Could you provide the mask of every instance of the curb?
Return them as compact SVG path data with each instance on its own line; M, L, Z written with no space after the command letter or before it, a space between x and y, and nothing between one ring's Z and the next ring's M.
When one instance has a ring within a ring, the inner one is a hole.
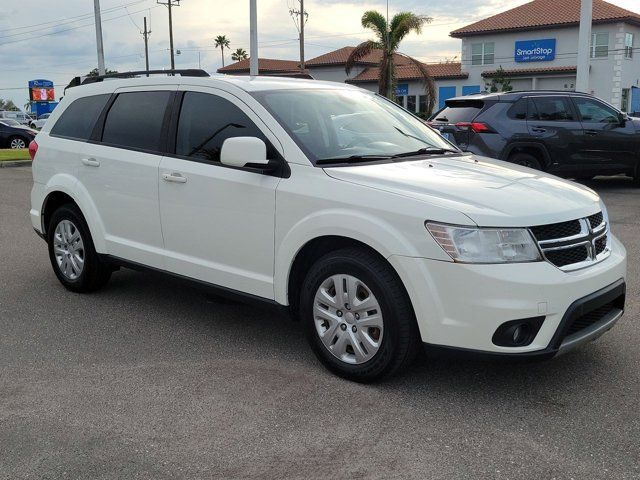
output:
M16 160L14 161L4 161L0 162L0 168L18 167L25 166L31 166L32 162L31 160Z

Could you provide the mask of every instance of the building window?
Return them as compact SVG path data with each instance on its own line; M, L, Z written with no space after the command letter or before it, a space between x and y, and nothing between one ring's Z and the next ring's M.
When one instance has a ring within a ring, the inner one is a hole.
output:
M621 109L624 113L629 112L629 105L630 89L628 88L623 88L622 91Z
M402 107L406 106L405 105L405 100L406 96L396 96L396 103Z
M486 42L484 43L472 44L472 65L489 65L494 63L495 53L495 42Z
M592 33L591 50L591 58L602 58L608 56L609 46L609 33Z
M426 95L420 95L419 97L418 112L424 112L429 113L431 112L427 112L428 106L428 96Z
M411 112L416 112L416 97L415 95L411 95L407 97L407 110L409 110Z
M625 58L631 59L633 56L633 51L634 35L631 33L625 33L625 35L624 54Z

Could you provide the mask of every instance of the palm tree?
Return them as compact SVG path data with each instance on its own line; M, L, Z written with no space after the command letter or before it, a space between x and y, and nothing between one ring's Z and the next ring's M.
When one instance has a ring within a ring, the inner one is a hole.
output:
M416 67L423 81L427 95L429 112L433 109L435 102L435 85L426 65L416 59L398 52L399 45L406 35L412 32L420 34L424 25L432 21L431 17L418 15L408 12L401 12L397 14L388 22L382 14L376 11L366 11L363 16L361 22L363 27L372 29L377 37L375 40L368 40L358 45L351 53L347 60L345 68L347 76L358 61L375 51L380 50L382 54L379 67L379 93L390 99L395 97L395 69L394 56L398 55L404 57L408 62Z
M224 47L229 48L230 44L230 42L225 35L220 35L214 38L215 46L216 48L219 47L221 48L222 60L222 65L224 68Z
M233 60L237 62L248 58L248 54L243 48L239 48L231 54L232 61Z

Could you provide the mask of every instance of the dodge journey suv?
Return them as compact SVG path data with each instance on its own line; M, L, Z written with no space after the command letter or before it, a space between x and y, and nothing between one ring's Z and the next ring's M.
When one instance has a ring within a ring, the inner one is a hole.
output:
M64 287L75 292L91 292L105 285L117 267L147 268L195 281L225 293L285 309L302 322L315 355L333 372L355 381L369 382L407 366L422 347L471 351L498 356L548 358L598 337L613 326L624 312L626 252L611 232L606 207L593 190L538 171L462 152L417 118L383 97L344 84L279 78L183 76L111 79L71 88L30 147L34 161L30 216L35 231L46 240L53 270Z
M447 100L444 108L432 116L431 125L463 150L511 162L566 177L588 179L596 175L625 174L634 178L636 184L640 185L640 119L633 119L597 98L586 94L571 92L545 91L530 91L493 94L479 94Z

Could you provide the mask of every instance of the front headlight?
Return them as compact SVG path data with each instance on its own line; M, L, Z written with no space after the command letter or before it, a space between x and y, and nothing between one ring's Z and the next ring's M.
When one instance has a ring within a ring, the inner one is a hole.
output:
M480 228L457 226L426 222L426 227L436 241L454 261L468 263L493 263L530 262L542 260L538 246L527 228Z

